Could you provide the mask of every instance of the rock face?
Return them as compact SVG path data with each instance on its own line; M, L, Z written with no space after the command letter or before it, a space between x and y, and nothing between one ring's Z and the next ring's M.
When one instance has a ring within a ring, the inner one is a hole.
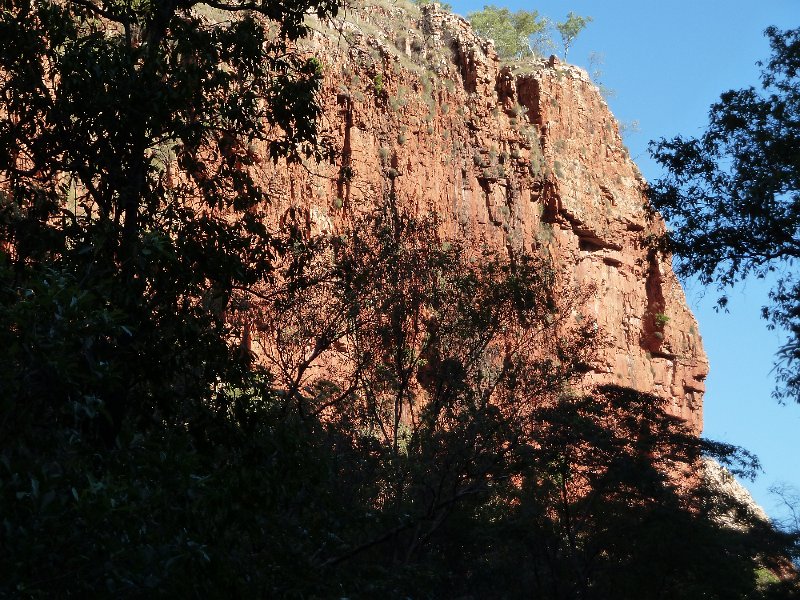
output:
M374 207L392 190L399 204L412 211L438 213L448 234L473 236L496 249L512 254L521 250L547 253L558 267L563 285L594 286L588 313L596 319L605 340L589 375L590 382L616 383L669 399L672 412L686 419L698 433L702 427L702 400L707 364L697 327L668 258L649 250L647 240L664 229L663 221L646 209L646 184L622 143L617 124L601 94L584 71L556 60L530 60L515 69L501 66L491 42L476 37L465 20L431 5L420 8L376 5L349 10L340 21L314 24L309 50L321 58L324 66L323 134L338 150L337 164L264 165L262 175L274 199L270 208L277 223L290 220L312 234L335 232L360 212Z
M741 484L734 477L727 469L714 459L708 458L702 458L702 475L704 483L711 489L730 499L748 514L749 520L754 519L763 523L769 523L769 519L763 508L757 504L748 490ZM727 510L716 513L716 519L720 525L741 530L744 526L742 517L732 507Z

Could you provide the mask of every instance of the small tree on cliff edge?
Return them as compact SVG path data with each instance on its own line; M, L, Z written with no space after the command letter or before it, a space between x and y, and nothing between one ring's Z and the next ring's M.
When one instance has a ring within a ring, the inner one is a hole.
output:
M564 60L566 61L568 57L568 52L577 36L581 33L593 19L589 16L585 17L576 14L570 10L565 21L556 23L555 27L561 38L564 51Z
M770 27L767 31L773 55L762 67L760 91L753 87L725 92L710 109L708 130L699 138L676 138L651 142L651 154L667 171L667 175L652 185L651 201L670 223L669 246L678 259L679 272L686 276L696 274L704 284L716 283L722 291L749 276L777 278L770 296L772 305L763 308L763 315L773 327L784 328L790 339L779 351L777 373L780 385L776 395L800 401L800 288L795 265L800 256L800 70L800 29L782 31ZM728 299L723 295L718 302L724 307Z

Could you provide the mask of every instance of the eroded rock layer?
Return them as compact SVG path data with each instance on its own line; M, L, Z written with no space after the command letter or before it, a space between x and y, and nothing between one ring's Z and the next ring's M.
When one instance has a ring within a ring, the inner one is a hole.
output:
M436 211L450 235L470 235L494 248L512 253L522 250L548 253L566 285L594 286L588 311L601 328L605 340L589 375L590 381L615 383L668 398L673 413L687 419L698 433L702 427L702 398L707 362L695 321L668 259L650 250L646 241L664 230L663 222L646 209L646 184L622 143L617 124L601 94L583 70L551 60L529 60L514 69L501 66L491 43L476 37L465 20L431 5L421 8L372 5L348 10L337 22L315 23L310 49L324 62L323 131L339 152L336 164L262 165L262 176L273 198L270 210L277 223L291 220L312 235L337 231L361 211L370 210L392 190L401 205L416 212Z

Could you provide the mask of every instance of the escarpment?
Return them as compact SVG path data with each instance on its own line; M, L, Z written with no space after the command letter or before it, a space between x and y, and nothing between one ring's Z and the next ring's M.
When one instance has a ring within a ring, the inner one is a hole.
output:
M529 60L513 68L501 65L491 43L475 36L466 20L431 5L410 8L372 6L350 9L338 20L314 23L308 50L321 58L324 70L322 134L337 149L336 163L262 164L259 176L273 198L268 210L276 223L292 223L311 235L336 233L361 213L371 210L390 193L398 204L416 213L435 212L448 234L471 236L493 249L513 254L522 250L543 253L552 260L564 285L593 286L586 314L595 319L604 339L587 376L590 383L612 383L667 398L671 412L686 419L697 433L702 429L702 399L707 362L695 321L667 257L653 251L647 241L664 230L663 221L647 209L646 184L622 143L617 123L595 85L581 69L550 60Z

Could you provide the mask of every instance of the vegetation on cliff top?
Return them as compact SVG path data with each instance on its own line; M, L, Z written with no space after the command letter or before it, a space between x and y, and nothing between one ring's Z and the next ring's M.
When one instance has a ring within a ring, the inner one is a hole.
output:
M729 499L686 478L703 452L753 469L753 460L737 449L700 441L654 397L609 385L586 393L576 386L592 357L595 327L578 315L582 291L557 290L548 260L534 256L498 257L460 239L442 239L436 219L405 214L390 191L376 201L376 210L339 235L308 239L296 231L272 232L264 212L269 196L256 174L259 161L330 157L316 130L320 62L294 53L307 10L325 18L338 10L333 0L205 3L227 18L205 19L193 0L146 2L4 0L0 17L0 306L0 439L0 595L12 597L369 597L716 598L791 598L792 584L757 575L762 564L780 573L791 542ZM717 516L739 511L742 529L724 528ZM248 345L257 337L264 355L255 363Z
M509 60L545 55L554 45L550 30L555 29L561 39L564 60L566 60L570 49L575 39L592 20L592 17L583 17L570 11L563 22L552 22L548 19L539 15L537 11L519 10L513 13L507 8L487 4L482 10L473 12L468 15L471 24L477 34L493 40L499 56L504 59Z

